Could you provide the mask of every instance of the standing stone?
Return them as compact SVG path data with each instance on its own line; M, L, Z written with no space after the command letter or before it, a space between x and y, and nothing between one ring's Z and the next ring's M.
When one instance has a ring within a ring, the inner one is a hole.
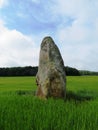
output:
M36 94L39 97L46 98L50 97L59 98L65 98L66 92L66 88L65 90L66 83L64 65L62 57L58 48L51 37L45 37L42 42L41 44L40 55L39 63L38 72L36 76L36 81L38 88Z

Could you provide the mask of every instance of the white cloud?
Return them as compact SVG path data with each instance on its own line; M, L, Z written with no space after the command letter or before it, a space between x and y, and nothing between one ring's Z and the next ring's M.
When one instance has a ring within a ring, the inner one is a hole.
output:
M37 61L39 50L37 46L36 46L32 38L28 36L24 35L21 33L15 30L10 30L6 28L5 28L3 24L0 24L0 30L3 30L1 31L0 32L0 65L1 67L8 66L25 66L29 65L33 66L38 64L38 59Z
M64 28L66 30L66 26L67 28L69 26L66 24L63 24L65 20L67 19L65 18L70 18L74 19L72 23L72 25L70 25L70 28L68 28L67 29L67 30L69 29L69 32L72 33L73 29L74 31L76 30L78 34L78 31L80 35L82 31L83 32L88 29L91 29L92 30L93 23L94 25L97 17L98 7L98 2L95 0L96 1L82 0L58 0L56 1L54 6L52 6L53 15L58 16L60 16L61 20L61 25L63 25L58 28L60 30L60 27L62 27L61 29ZM63 20L63 23L62 22ZM74 33L75 35L75 32Z
M97 49L98 51L98 47L97 43L91 44L92 45L88 44L90 45L86 44L81 44L83 43L79 44L74 44L71 46L70 47L70 42L68 45L65 41L65 45L62 45L61 52L66 66L69 66L74 67L78 69L83 69L95 71L98 70L98 59L97 57L98 53Z
M56 16L60 16L61 20L61 25L58 26L58 30L56 32L55 36L58 42L61 43L60 46L62 55L66 65L78 68L78 69L82 69L97 70L98 72L98 62L97 58L98 52L98 20L97 16L98 8L98 2L95 0L96 1L82 0L58 0L55 2L55 6L52 7L53 15ZM70 25L64 24L64 18L74 19Z
M75 22L71 25L73 26L59 28L57 32L57 36L59 39L59 41L63 41L64 43L64 41L72 43L75 43L85 40L87 37L88 39L89 29L83 26L80 26L78 23L78 21L73 21Z
M19 65L17 66L24 65L37 65L38 63L38 59L40 43L43 37L48 34L53 34L52 36L56 43L59 47L61 51L61 53L65 62L65 65L71 66L80 69L98 70L97 65L98 67L98 57L97 59L98 51L98 21L98 17L97 19L98 13L98 1L96 0L50 0L48 5L43 5L40 0L30 0L33 2L40 5L37 7L42 7L38 9L40 13L40 18L38 17L37 21L39 22L40 20L42 21L49 22L53 21L55 24L55 30L54 27L52 32L46 30L40 33L39 28L36 28L37 32L39 31L39 33L35 36L27 36L16 30L10 30L3 25L3 22L0 22L0 62L0 66L14 66ZM17 13L20 17L24 19L28 13L24 16L24 12L20 12L20 9ZM4 0L1 0L0 6L1 8L4 4ZM44 7L46 11L46 12L41 11ZM35 18L36 17L36 13L35 15L33 14Z
M0 0L0 6L1 8L4 2L4 0Z
M0 0L0 8L1 8L8 3L7 0Z

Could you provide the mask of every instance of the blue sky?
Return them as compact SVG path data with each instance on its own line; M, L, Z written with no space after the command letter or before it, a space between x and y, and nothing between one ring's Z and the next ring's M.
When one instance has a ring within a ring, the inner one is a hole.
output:
M83 69L87 70L98 71L98 57L97 59L98 51L98 1L96 0L51 0L47 1L43 0L7 0L0 0L0 67L24 66L34 66L38 65L40 45L43 38L48 35L52 37L57 45L60 49L62 56L64 60L65 66L69 66L74 67L78 69Z

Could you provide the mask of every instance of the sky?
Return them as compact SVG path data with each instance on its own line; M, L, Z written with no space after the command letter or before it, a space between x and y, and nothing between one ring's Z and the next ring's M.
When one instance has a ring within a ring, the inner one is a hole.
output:
M83 70L98 71L98 15L98 0L43 0L0 0L0 67L6 67L29 66L38 66L39 62L39 57L40 45L42 41L43 38L47 36L51 36L58 47L59 47L65 66L68 66L76 68L80 70Z

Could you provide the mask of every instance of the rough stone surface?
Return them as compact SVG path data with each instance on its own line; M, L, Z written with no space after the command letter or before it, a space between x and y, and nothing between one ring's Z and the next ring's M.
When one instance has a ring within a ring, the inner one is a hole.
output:
M36 82L38 87L37 90L36 95L43 98L53 97L56 98L65 98L66 94L66 88L65 90L66 82L66 77L64 69L64 65L62 57L58 48L51 37L45 37L42 42L41 45L40 54L39 63L38 72L36 76Z

